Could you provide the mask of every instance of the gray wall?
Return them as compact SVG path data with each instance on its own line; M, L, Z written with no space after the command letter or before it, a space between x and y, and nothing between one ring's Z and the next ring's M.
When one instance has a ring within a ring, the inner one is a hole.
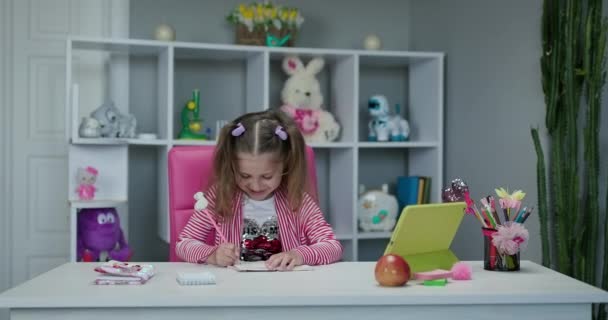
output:
M302 33L298 35L296 45L306 47L343 48L360 48L364 35L374 32L381 36L385 49L406 50L409 42L409 1L397 0L384 0L379 3L366 0L334 0L330 1L318 0L285 0L272 2L280 5L299 7L305 19ZM225 19L227 13L241 3L249 3L254 1L216 0L131 0L131 21L130 30L132 38L152 38L155 26L164 21L175 28L177 41L186 41L216 43L234 43L234 29Z
M505 187L523 189L527 192L527 202L536 204L537 200L535 164L536 158L530 136L530 126L544 127L545 106L540 81L539 59L541 52L540 38L541 0L520 0L511 2L479 0L445 0L375 1L309 1L280 1L300 7L307 19L303 32L297 42L297 46L336 48L359 48L363 35L372 32L380 34L385 49L442 51L446 53L445 132L445 183L458 176L468 181L475 199L490 194L498 184ZM182 0L178 1L158 0L131 0L131 38L151 38L155 26L163 20L175 27L178 40L218 43L234 43L233 30L224 20L225 14L240 1ZM452 247L461 259L482 259L480 226L472 217L466 217ZM521 258L540 262L541 258L538 217L536 213L526 222L531 234L531 242ZM605 127L602 131L601 145L604 168L608 154L608 140ZM134 232L131 237L145 244L144 230ZM606 195L606 177L602 170L601 199ZM603 123L608 120L608 112L604 104ZM144 251L151 253L159 249L149 247Z
M383 1L383 5L370 5L370 1L360 0L351 1L343 0L331 1L309 0L307 1L284 1L274 2L299 7L305 19L302 33L298 35L297 45L305 47L348 48L361 48L364 36L370 33L376 33L382 38L383 48L397 50L407 50L409 42L409 1L391 0ZM243 1L195 0L130 0L130 38L141 39L152 39L155 27L163 21L175 27L177 41L217 43L234 43L234 29L225 19L226 13ZM155 172L158 165L157 155L148 148L131 148L129 155L131 163L129 181L136 181L129 186L129 194L133 201L129 201L130 223L129 243L135 249L133 260L140 261L160 261L168 259L168 247L157 235L157 209L149 210L150 206L156 208L155 202L158 197ZM156 132L156 114L149 114L143 109L147 106L155 104L154 96L148 93L154 90L156 77L150 70L151 62L144 59L131 59L130 79L131 87L135 90L130 94L131 109L138 119L138 125L147 131ZM176 93L176 104L181 105L184 96L189 97L189 92ZM234 70L227 70L231 75L235 74Z
M478 198L493 190L497 183L512 189L519 188L527 191L528 202L537 205L536 172L536 159L530 134L530 126L541 127L541 133L547 133L544 129L545 105L540 80L541 33L542 0L499 1L469 0L452 1L446 0L421 0L412 2L412 50L440 50L446 53L446 132L445 169L446 183L450 178L461 177L470 184L474 196ZM468 216L453 245L459 256L464 259L481 259L481 246L478 223ZM531 238L529 246L521 258L541 262L541 250L537 210L527 223ZM608 160L608 140L607 127L603 125L600 132L601 167L600 182L600 204L603 212L606 200L606 164ZM608 123L607 95L608 90L605 86L602 119L602 123ZM597 252L604 252L601 243ZM605 15L608 1L604 1Z
M496 186L503 186L511 189L524 189L527 193L526 202L535 204L537 200L535 164L536 159L530 134L530 126L544 126L544 101L540 80L539 58L541 54L540 25L543 1L508 1L462 0L458 1L440 0L415 1L412 8L412 49L446 52L445 133L445 182L460 176L468 183L475 199L491 194ZM479 224L474 218L466 216L455 240L454 250L461 259L482 259L482 244ZM541 258L538 216L536 211L526 223L530 233L530 243L522 258L540 262Z

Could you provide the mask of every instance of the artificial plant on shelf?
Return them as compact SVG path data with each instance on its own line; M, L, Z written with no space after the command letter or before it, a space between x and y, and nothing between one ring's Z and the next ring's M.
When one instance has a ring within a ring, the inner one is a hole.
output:
M228 21L237 27L237 43L243 44L266 45L282 46L281 45L293 46L297 32L304 20L300 12L297 8L275 5L270 2L255 2L248 4L241 4L230 12L226 17Z
M531 132L537 156L537 181L542 244L542 264L595 286L600 285L608 290L608 253L598 254L599 231L604 230L605 248L608 248L608 218L600 225L598 181L599 177L599 124L601 104L601 92L606 76L605 68L606 60L605 53L608 24L606 18L602 16L602 0L543 0L542 43L543 54L541 58L542 87L545 96L546 112L545 122L548 138L548 160L546 164L539 131L534 127ZM604 307L594 310L594 318L606 320L606 311ZM603 262L602 276L599 282L596 278L596 264ZM579 112L584 112L584 122L578 121ZM584 143L582 149L578 145L581 136ZM579 159L583 159L582 170L579 166ZM549 231L549 221L554 227ZM584 127L579 129L580 122Z

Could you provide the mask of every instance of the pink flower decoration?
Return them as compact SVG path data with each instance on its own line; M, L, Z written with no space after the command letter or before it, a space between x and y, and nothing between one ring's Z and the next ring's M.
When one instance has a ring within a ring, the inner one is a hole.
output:
M510 222L504 225L498 226L497 231L492 237L492 242L500 254L504 254L513 255L526 247L529 236L528 230L521 224Z
M521 205L521 201L510 199L503 198L499 199L500 208L517 208Z

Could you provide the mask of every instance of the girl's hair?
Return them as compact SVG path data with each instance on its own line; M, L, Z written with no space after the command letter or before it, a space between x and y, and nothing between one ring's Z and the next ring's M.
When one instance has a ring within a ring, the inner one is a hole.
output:
M280 186L286 190L291 209L295 211L300 207L307 182L305 147L305 141L292 119L279 110L268 110L266 111L246 114L239 117L221 129L215 153L213 168L214 175L212 181L216 188L215 213L224 218L232 215L232 202L237 191L236 178L236 173L238 169L237 157L238 153L249 153L255 155L267 153L276 153L280 160L284 164L282 181ZM285 132L277 134L277 129L280 125ZM236 128L235 135L232 134Z

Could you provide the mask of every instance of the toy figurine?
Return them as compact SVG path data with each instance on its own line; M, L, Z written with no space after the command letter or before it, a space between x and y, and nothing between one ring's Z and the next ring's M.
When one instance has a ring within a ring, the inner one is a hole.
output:
M85 168L79 168L77 175L78 186L76 192L81 200L91 200L94 198L97 188L93 185L96 181L98 174L98 170L93 167L89 166Z
M390 116L389 111L388 102L385 96L379 95L374 95L369 99L368 106L369 113L372 118L369 123L369 132L368 141L407 141L409 138L410 130L408 122L400 116L398 109L395 116Z
M135 117L130 114L122 114L112 101L107 101L92 112L90 116L98 122L100 130L100 136L106 138L135 138L136 134L137 122Z
M83 117L81 123L79 127L79 136L83 138L97 138L101 136L101 128L100 124L98 120L90 117Z
M77 224L77 261L90 262L103 261L102 254L105 254L110 260L127 261L132 257L132 251L127 242L120 224L119 216L115 208L87 208L79 210Z
M360 197L358 201L358 220L360 229L366 232L373 231L391 231L394 227L397 220L398 206L397 199L392 195L388 193L388 184L382 184L382 190L371 190L365 193L360 186Z
M182 128L179 134L179 139L187 139L208 140L210 135L208 129L206 133L200 133L202 128L202 120L199 116L200 106L200 93L198 89L194 89L193 92L193 96L192 100L188 101L186 105L181 112L181 120Z
M339 137L341 127L334 117L323 105L324 98L321 90L319 81L316 76L322 69L325 63L323 58L313 58L306 66L298 56L286 56L283 61L283 69L289 77L285 82L281 93L281 97L283 104L280 109L294 120L307 143L322 143L334 141Z

